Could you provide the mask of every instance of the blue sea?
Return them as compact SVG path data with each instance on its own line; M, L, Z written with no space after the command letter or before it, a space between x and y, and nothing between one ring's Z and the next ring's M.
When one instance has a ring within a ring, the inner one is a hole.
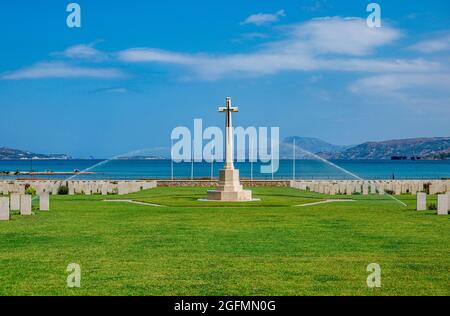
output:
M77 175L74 179L84 180L91 179L164 179L181 179L191 178L192 170L194 178L203 178L218 177L219 170L224 164L217 163L173 163L173 173L171 160L112 160L108 161L98 160L5 160L0 162L0 171L38 171L71 172L77 169L81 171L85 170L95 173L90 175ZM337 160L331 162L364 179L435 179L450 178L450 160L438 161L401 161L379 160ZM337 168L319 160L295 160L295 179L353 179L350 175ZM240 170L241 177L259 179L272 179L272 174L261 174L260 169L261 163L235 163L236 168ZM294 162L290 160L280 160L278 171L273 174L274 179L293 179ZM20 176L0 174L0 179L30 178L39 179L66 179L70 177L66 175L26 175Z

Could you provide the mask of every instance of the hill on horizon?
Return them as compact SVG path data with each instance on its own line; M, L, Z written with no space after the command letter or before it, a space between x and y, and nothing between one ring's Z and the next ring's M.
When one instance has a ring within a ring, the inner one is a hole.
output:
M336 152L326 152L326 151L318 153L321 157L328 159L391 159L391 157L408 157L406 158L418 157L422 159L446 159L450 158L450 137L433 137L429 138L420 138L398 139L375 142L368 142L348 148L342 151Z
M352 146L338 145L332 144L318 138L310 137L291 136L285 138L282 143L285 144L293 146L295 140L295 145L300 148L313 153L326 152L334 153L342 151ZM290 152L292 153L292 149Z
M0 147L0 160L9 160L32 159L70 159L72 158L68 155L62 154L48 154L50 155L43 154L39 154L27 151L20 150L7 147Z

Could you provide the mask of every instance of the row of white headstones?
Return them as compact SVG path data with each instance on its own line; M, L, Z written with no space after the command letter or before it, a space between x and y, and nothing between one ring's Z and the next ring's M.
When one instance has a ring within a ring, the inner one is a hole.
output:
M414 195L425 190L425 186L428 186L430 195L441 193L450 192L450 180L369 180L365 181L359 180L339 180L335 181L319 180L297 180L291 182L291 187L302 190L307 190L319 193L330 195L344 194L351 195L356 193L365 195L372 194L384 194L387 192L391 192L396 195L406 194L410 194Z
M32 215L32 196L27 194L12 193L9 197L0 197L0 220L5 221L10 220L10 211L20 211L20 215L25 216ZM39 211L50 211L50 204L49 193L43 193L39 194Z
M157 181L90 181L72 181L68 183L68 195L83 194L89 195L94 194L100 194L104 195L113 194L123 195L141 191L157 187Z
M157 185L156 181L94 181L17 181L13 180L0 182L0 194L7 195L11 193L19 193L24 194L28 186L35 189L38 195L45 192L57 195L61 186L68 186L68 195L83 194L89 195L94 194L100 194L104 195L113 194L117 194L122 195L136 192L147 189L153 188Z

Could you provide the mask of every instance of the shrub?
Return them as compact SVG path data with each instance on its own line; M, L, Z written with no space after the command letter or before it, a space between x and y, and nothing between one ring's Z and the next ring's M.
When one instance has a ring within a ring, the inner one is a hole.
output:
M423 192L427 193L425 194L430 194L430 185L432 184L428 183L426 183L424 184L424 188Z
M62 187L61 185L58 189L58 195L68 195L69 191L69 190L68 186L64 185Z
M30 187L26 188L25 193L31 195L36 195L36 189L34 187L28 186Z
M436 203L429 203L428 206L428 210L437 210L437 206Z

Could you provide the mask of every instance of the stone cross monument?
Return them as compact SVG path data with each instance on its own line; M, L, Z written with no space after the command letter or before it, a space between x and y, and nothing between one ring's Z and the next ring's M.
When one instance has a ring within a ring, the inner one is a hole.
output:
M226 107L220 107L218 112L224 112L226 115L226 132L225 149L226 157L224 169L220 170L219 184L216 189L212 191L208 191L208 200L219 201L252 201L252 191L246 190L244 191L239 179L239 170L235 169L233 161L234 159L233 130L232 123L232 112L238 112L238 108L232 106L231 97L226 97Z

